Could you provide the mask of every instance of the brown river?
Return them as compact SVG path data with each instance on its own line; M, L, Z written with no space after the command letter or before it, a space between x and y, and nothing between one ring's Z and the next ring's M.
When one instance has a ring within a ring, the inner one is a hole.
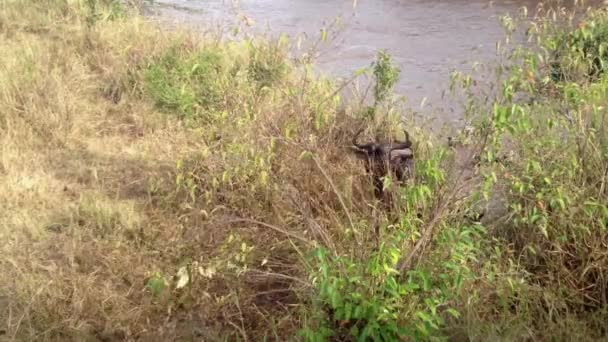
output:
M320 54L316 63L321 72L337 77L347 78L357 70L370 64L379 49L387 49L401 69L401 77L395 92L406 97L408 106L427 113L432 112L439 115L439 121L454 124L462 119L454 105L442 98L442 92L448 88L450 71L455 70L469 71L474 61L490 62L496 57L496 42L505 36L498 17L508 13L515 14L525 5L532 13L539 2L532 0L498 0L491 2L484 0L355 0L231 0L154 0L148 8L152 14L161 20L187 24L201 29L215 27L230 27L246 18L250 32L290 35L292 42L303 36L309 45L320 38L320 28L326 27L340 17L339 32L330 31L328 40L320 46Z

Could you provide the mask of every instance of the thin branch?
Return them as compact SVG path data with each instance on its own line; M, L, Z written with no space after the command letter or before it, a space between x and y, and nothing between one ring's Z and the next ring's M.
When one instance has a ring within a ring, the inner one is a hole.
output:
M283 229L270 224L259 221L252 219L244 219L238 218L240 219L233 219L223 222L228 224L233 223L249 223L258 225L275 231L283 234L290 237L294 238L307 244L313 244L309 240L297 234L287 231Z
M355 231L355 228L349 211L342 197L329 176L320 164L317 157L314 158L315 163L319 169L330 185L333 191L336 195L349 221L352 230ZM356 236L356 234L353 235Z
M428 224L424 232L421 237L416 243L413 249L408 253L406 257L399 261L398 268L401 275L405 274L412 266L414 259L419 253L422 254L422 252L431 241L434 232L442 220L451 203L464 188L465 182L462 182L465 170L463 169L459 171L458 175L455 179L454 184L449 194L445 197L439 199L437 208L433 213L434 215L432 220ZM481 152L485 146L487 141L487 134L475 147L477 148L472 149L467 158L469 161L473 159L477 149Z
M283 279L293 281L305 286L305 287L309 287L313 286L310 283L295 277L280 273L273 272L263 271L256 269L250 269L245 272L251 274L257 274L268 277L273 277L279 279Z

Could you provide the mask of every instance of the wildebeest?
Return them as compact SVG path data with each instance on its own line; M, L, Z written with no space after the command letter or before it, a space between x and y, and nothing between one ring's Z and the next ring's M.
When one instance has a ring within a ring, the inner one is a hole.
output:
M414 156L410 139L408 132L404 130L406 140L402 142L398 141L391 143L384 143L372 142L364 144L357 143L358 138L363 129L361 129L353 136L351 149L355 152L356 156L365 161L365 166L367 173L371 175L374 187L374 192L377 198L381 199L383 196L383 177L390 175L394 175L398 181L404 181L412 176L413 168L413 160Z

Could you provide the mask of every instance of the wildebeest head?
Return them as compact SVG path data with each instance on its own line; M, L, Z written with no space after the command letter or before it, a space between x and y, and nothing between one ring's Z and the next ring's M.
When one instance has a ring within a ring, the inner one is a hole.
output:
M396 141L392 143L380 143L374 142L363 144L357 143L358 137L362 131L362 129L355 134L352 140L352 144L351 148L357 157L366 161L366 170L373 178L376 196L381 198L383 186L382 178L390 173L394 174L399 181L404 181L411 175L413 164L413 156L412 143L406 130L405 132L405 141Z

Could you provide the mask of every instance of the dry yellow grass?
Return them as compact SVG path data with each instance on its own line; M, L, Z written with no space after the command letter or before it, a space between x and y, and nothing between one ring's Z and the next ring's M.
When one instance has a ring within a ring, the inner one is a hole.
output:
M178 34L171 37L138 18L89 29L81 22L83 9L76 3L49 2L45 4L35 2L3 1L0 5L0 135L0 248L3 256L0 262L0 318L3 322L2 335L10 340L118 339L147 334L153 336L166 317L145 293L145 280L152 272L165 268L166 258L153 246L148 246L144 237L159 235L167 239L175 238L174 233L161 231L166 227L172 227L171 219L150 206L149 181L155 177L167 180L180 156L188 153L197 135L183 129L178 121L159 113L146 101L139 100L121 85L127 69L138 63L140 59L162 51Z

